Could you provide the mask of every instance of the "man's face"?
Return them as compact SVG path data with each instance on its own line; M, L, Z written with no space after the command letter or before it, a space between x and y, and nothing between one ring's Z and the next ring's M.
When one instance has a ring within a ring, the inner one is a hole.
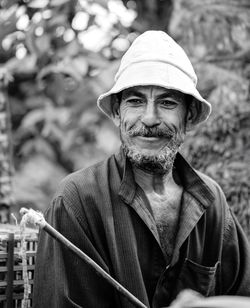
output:
M179 91L171 90L156 86L139 86L127 89L122 92L120 105L117 111L119 120L120 132L122 144L129 159L136 165L161 172L167 172L171 169L176 154L183 140L185 133L185 122L187 113L187 109L185 101L185 95Z

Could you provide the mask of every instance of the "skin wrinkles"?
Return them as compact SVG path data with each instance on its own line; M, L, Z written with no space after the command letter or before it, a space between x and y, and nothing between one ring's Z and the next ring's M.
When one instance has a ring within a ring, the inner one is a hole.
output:
M121 116L123 113L123 118L130 117L132 112L136 118L139 116L138 120L142 122L146 127L152 127L162 125L167 125L171 129L176 131L180 130L181 126L177 127L176 124L181 124L183 116L186 112L184 101L184 94L180 93L176 93L177 91L166 90L159 87L154 87L152 86L148 88L142 87L138 87L138 90L131 89L123 91L122 96L120 108ZM134 124L134 125L138 124L129 120L124 122L126 131L131 129L130 125ZM171 124L171 113L179 119ZM168 100L170 105L164 106L164 102ZM170 119L169 124L166 124L166 119ZM146 93L141 93L139 90L140 90Z
M140 134L145 135L147 131L148 135L156 136L158 134L163 136L154 142L142 144L141 141L139 148L146 153L150 154L151 153L162 149L170 139L171 135L175 134L182 141L185 130L184 120L187 112L184 101L184 94L177 91L164 89L164 88L153 86L148 87L135 87L123 91L121 97L121 103L117 112L116 126L120 126L122 139L126 139L127 142L136 146L136 142L135 138L127 138L127 133L132 136ZM164 131L166 136L164 137Z
M132 161L134 173L142 171L152 185L159 193L164 192L165 183L173 183L172 172L173 162L176 154L180 146L183 142L186 130L186 122L189 118L188 111L185 101L185 94L175 90L171 90L156 86L139 86L124 90L120 95L120 103L115 105L113 111L113 119L115 123L120 129L120 133L122 144L128 157Z

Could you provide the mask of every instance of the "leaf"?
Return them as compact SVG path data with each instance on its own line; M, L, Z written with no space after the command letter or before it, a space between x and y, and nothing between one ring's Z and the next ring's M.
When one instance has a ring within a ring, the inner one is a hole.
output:
M112 87L114 81L114 77L120 64L120 61L116 60L111 62L110 62L108 67L107 68L102 70L96 77L92 79L91 86L97 96L101 95L100 94L105 92Z
M12 75L10 71L9 71L7 67L0 67L0 88L7 86L9 83L10 82L14 80ZM4 93L0 92L1 96L0 94L0 100L1 104L3 100L2 96L3 94Z
M58 50L57 54L60 59L68 57L73 57L79 55L79 54L82 50L82 46L80 46L79 42L75 39L69 43L64 46Z
M51 38L49 34L45 34L40 37L37 37L35 40L35 44L37 48L40 55L46 53L50 50L50 38Z
M51 0L50 2L50 6L55 6L53 7L58 6L59 6L63 5L68 2L70 2L70 0Z
M8 50L13 47L15 43L15 45L21 42L25 41L25 34L21 31L16 31L11 33L7 35L6 35L2 42L3 49L7 51Z
M89 51L86 57L86 59L88 62L90 66L101 69L104 68L108 67L110 65L110 61L109 61L99 53L94 52L90 51Z
M56 189L58 184L66 174L65 170L61 166L56 163L54 159L47 158L46 152L44 156L37 152L37 154L28 156L26 161L22 164L17 167L19 167L14 176L13 180L14 196L16 201L14 207L17 204L29 204L43 211L46 209L50 202L53 194Z
M24 73L27 74L32 73L36 71L36 61L37 59L35 55L28 55L24 58L22 59L12 58L7 62L5 66L9 71L12 74Z
M21 150L22 155L28 157L35 154L33 153L38 153L51 159L53 159L55 158L55 154L52 147L51 146L46 140L40 137L37 137L37 138L30 140L29 140L22 145Z
M104 152L109 153L113 153L117 151L120 145L120 140L116 133L115 132L113 127L106 125L102 125L101 130L100 128L97 135L96 133L96 140L98 148L102 149ZM108 143L107 141L108 139Z
M9 9L12 5L17 4L18 0L5 0L1 1L1 7L4 9Z
M76 67L72 61L73 60L65 60L67 61L62 61L57 64L47 65L49 66L44 67L39 73L37 79L38 77L39 82L43 82L42 80L47 76L51 74L57 74L68 75L72 77L77 83L81 81L82 80L82 76L80 70L84 68L83 67L81 68ZM82 64L86 65L86 63L82 62ZM86 71L85 68L84 71Z
M49 3L49 0L33 0L28 3L28 7L35 9L42 9L46 7Z
M18 7L17 5L14 5L9 8L5 10L1 10L0 13L0 41L4 40L3 39L7 34L11 33L16 30L16 21L17 23L16 11Z
M68 130L66 134L64 134L62 139L61 140L61 147L62 151L66 151L65 152L70 150L75 146L77 138L77 132L74 128L74 130L69 131Z
M49 21L48 19L48 26L50 27L54 27L62 25L65 26L67 25L67 15L65 14L56 14L58 15L53 15L53 19L52 17Z
M25 105L28 109L43 108L45 104L48 104L48 98L44 97L44 95L40 95L36 92L34 96L31 95L27 97L27 98L24 103L25 103Z
M6 9L1 9L0 14L1 12L0 17L1 17L0 20L0 25L1 25L5 22L7 21L9 24L9 22L17 19L16 14L16 13L18 6L17 4L11 6Z
M108 1L104 0L94 0L96 1L91 1L98 4L107 10L109 10L108 5Z
M89 27L93 25L95 21L96 15L92 14L89 14L89 18L88 23L86 28L88 29Z
M35 128L35 125L39 123L44 121L45 117L45 114L44 109L38 109L36 110L30 111L23 119L21 124L20 129L27 130L31 130L32 132Z
M76 71L77 69L79 73L83 76L85 76L87 74L88 70L88 63L86 58L82 56L80 56L75 58L72 60L72 64L74 67Z

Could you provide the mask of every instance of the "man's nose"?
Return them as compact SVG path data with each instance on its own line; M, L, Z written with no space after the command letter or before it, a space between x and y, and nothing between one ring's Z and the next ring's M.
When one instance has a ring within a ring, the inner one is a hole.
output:
M158 113L156 106L152 103L148 103L145 108L145 109L141 118L142 123L146 126L150 127L155 126L160 124L160 121Z

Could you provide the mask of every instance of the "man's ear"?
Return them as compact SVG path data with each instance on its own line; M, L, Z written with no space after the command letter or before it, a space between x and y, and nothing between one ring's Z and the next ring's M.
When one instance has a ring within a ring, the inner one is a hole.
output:
M186 130L189 131L193 129L195 125L196 120L198 116L198 107L196 103L195 103L193 99L191 99L193 100L189 103L186 118Z
M120 126L120 112L119 108L120 104L117 97L113 97L112 100L113 101L112 104L112 113L111 117L115 125L118 127Z
M193 113L191 109L189 109L187 113L186 120L186 130L188 131L192 130L192 129L194 125L193 126L194 119L193 121L194 117Z

